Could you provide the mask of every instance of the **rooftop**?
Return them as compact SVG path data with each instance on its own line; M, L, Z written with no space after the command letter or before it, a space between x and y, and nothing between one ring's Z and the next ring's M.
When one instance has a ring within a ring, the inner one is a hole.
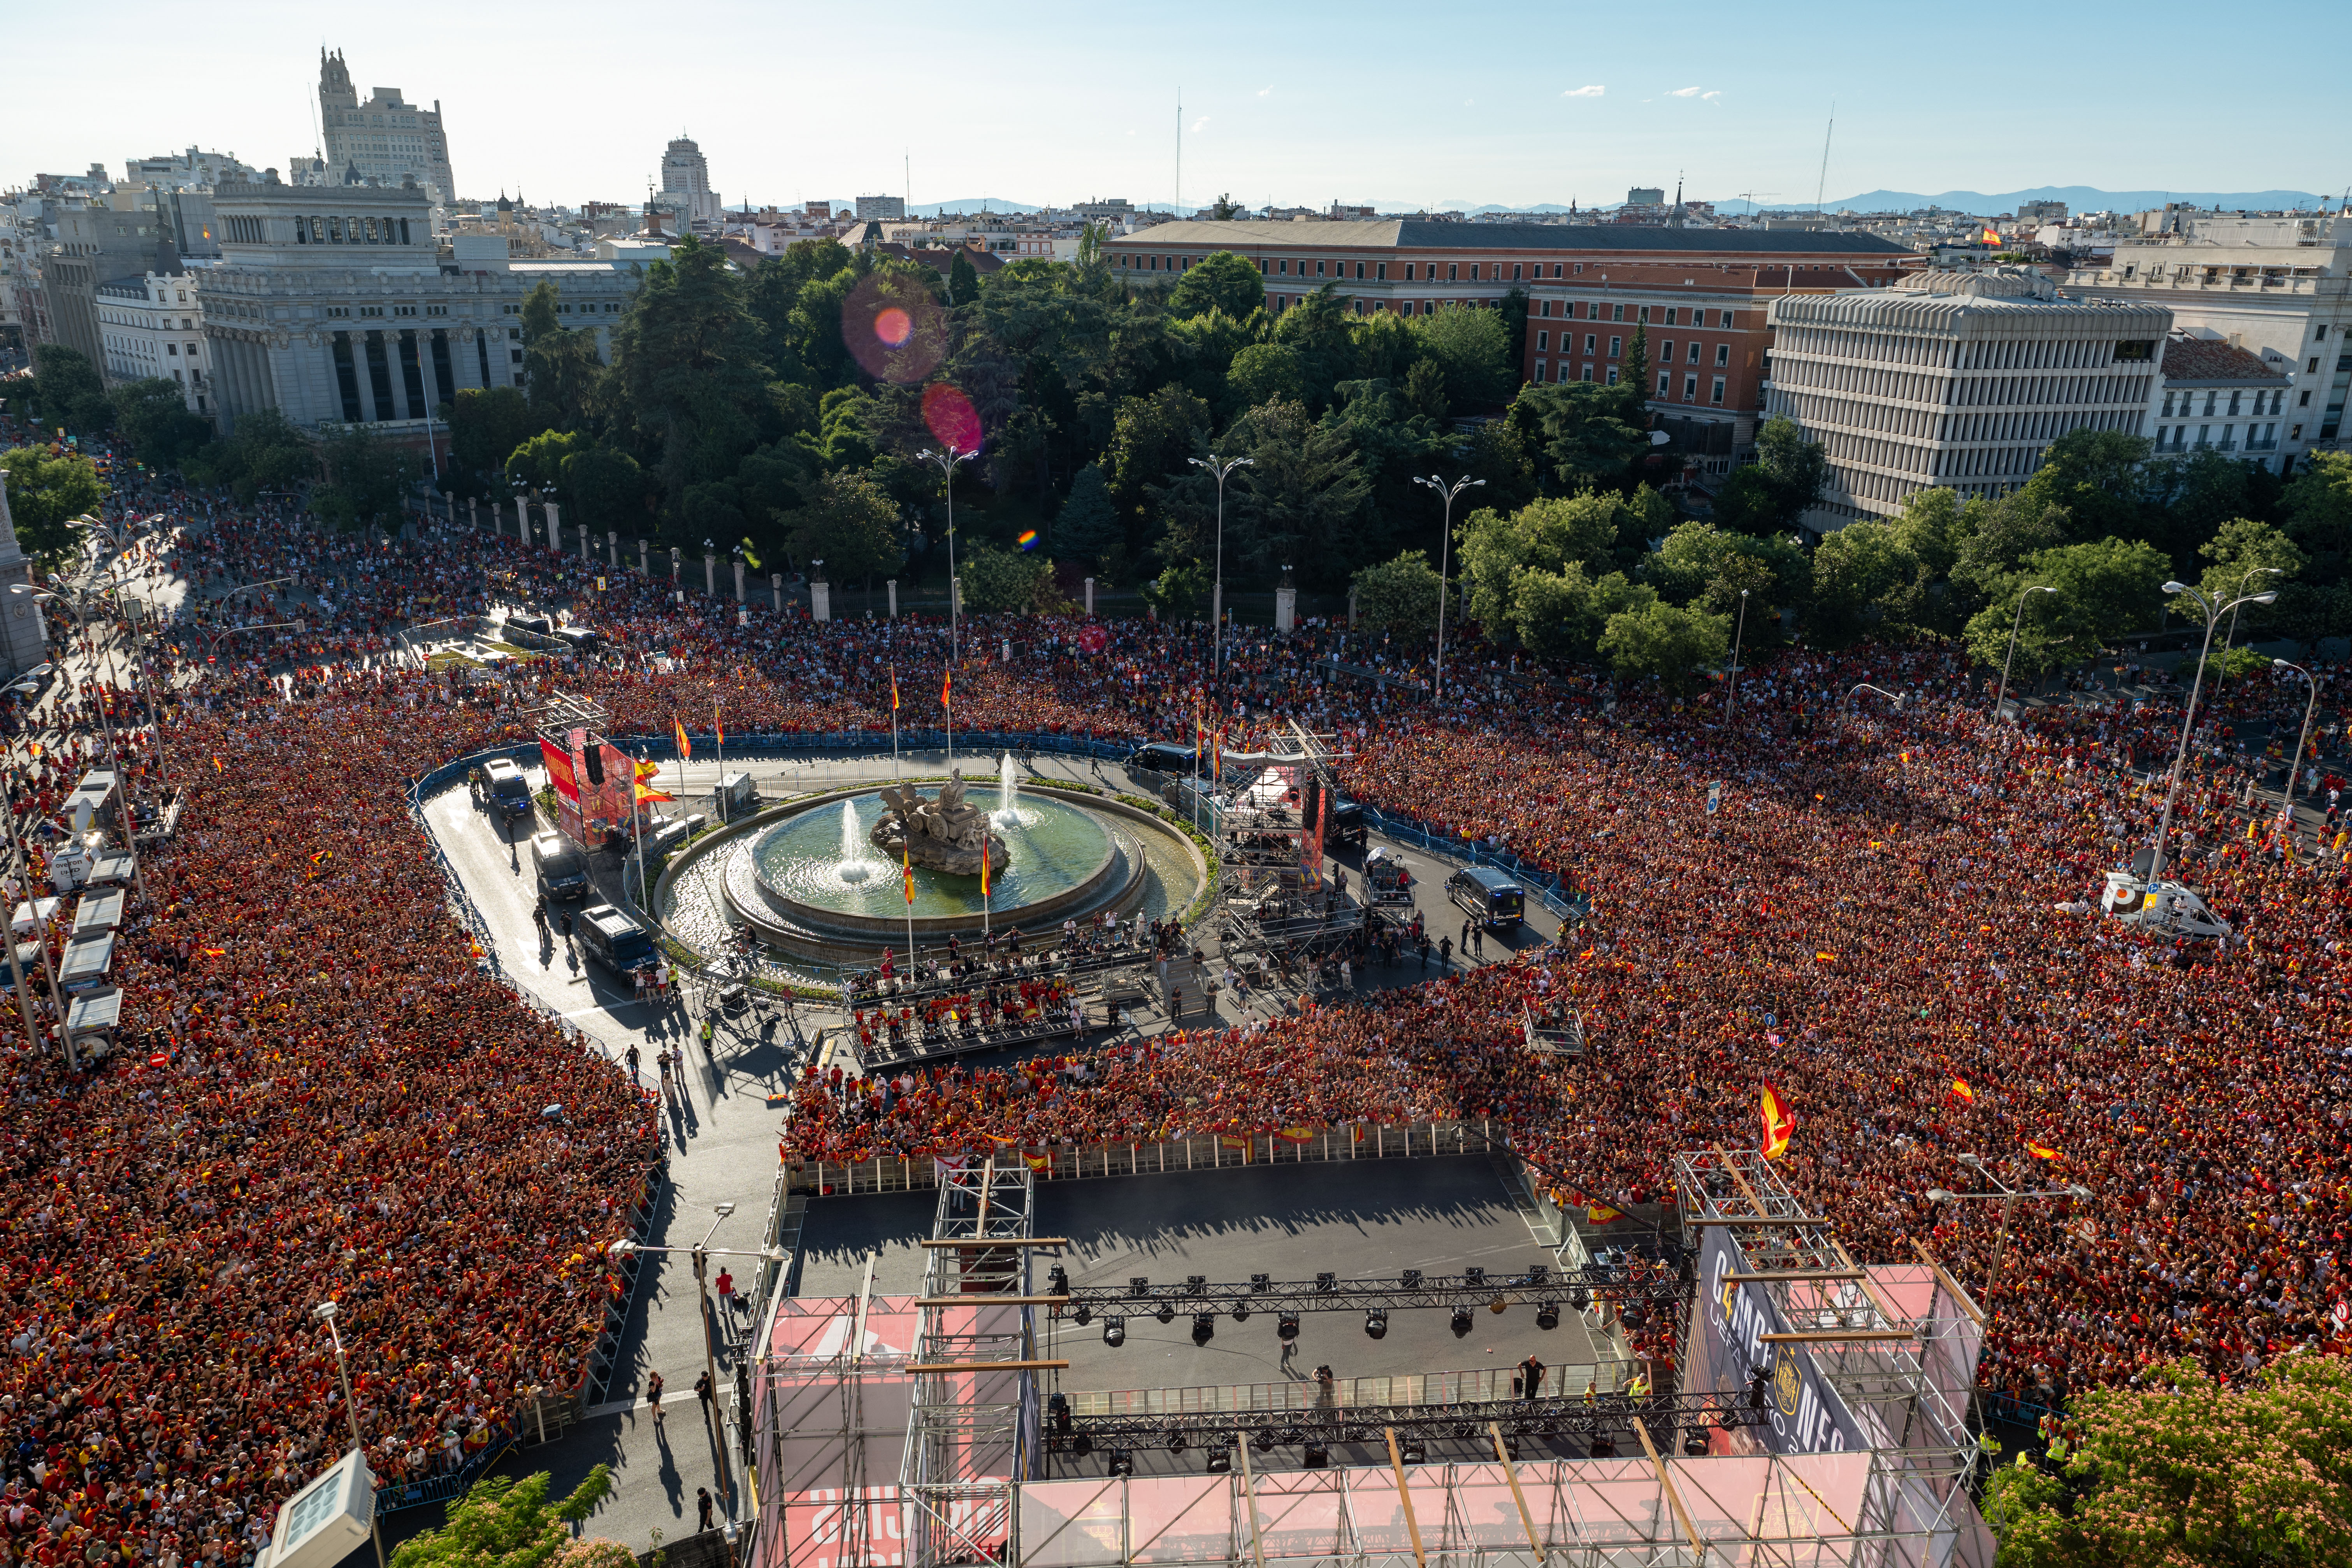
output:
M1421 219L1384 219L1366 221L1272 222L1262 220L1178 220L1133 235L1111 237L1109 243L1158 248L1181 245L1209 249L1287 246L1352 248L1673 252L1693 254L1827 254L1890 258L1912 254L1907 248L1874 235L1795 230L1677 228L1659 226L1495 223L1465 224Z
M2168 385L2260 384L2265 385L2284 385L2289 380L2284 371L2267 364L2261 358L2222 339L2176 335L2166 341L2159 367Z

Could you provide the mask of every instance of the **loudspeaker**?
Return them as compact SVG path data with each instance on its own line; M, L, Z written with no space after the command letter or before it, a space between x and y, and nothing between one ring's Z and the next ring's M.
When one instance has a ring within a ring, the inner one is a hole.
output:
M592 741L584 745L584 763L587 780L592 785L602 786L604 781L601 744Z

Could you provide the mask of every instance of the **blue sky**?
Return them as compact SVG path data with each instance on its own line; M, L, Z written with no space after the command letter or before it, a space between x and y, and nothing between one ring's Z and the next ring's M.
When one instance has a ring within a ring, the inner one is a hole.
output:
M2060 184L2189 190L2343 189L2352 5L2290 0L2265 8L2258 68L2217 77L2184 50L2224 23L2211 7L2166 0L2126 7L1489 4L1099 4L619 5L593 0L556 6L418 0L352 10L222 0L144 42L54 5L16 16L0 184L200 143L269 165L310 149L319 45L341 48L357 86L398 85L410 101L442 100L461 193L577 201L641 199L667 139L683 128L698 139L726 196L781 203L905 190L908 156L917 203L992 195L1032 203L1118 195L1160 205L1176 195L1177 90L1182 89L1182 197L1289 205L1615 203L1632 184L1687 184L1693 195L1810 205L1820 179L1824 123L1837 104L1826 195Z

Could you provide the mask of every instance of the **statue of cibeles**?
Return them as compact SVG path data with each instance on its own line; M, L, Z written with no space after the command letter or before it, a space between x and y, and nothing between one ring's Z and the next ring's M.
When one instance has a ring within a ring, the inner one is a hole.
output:
M984 847L991 870L1001 872L1009 865L1010 852L1002 839L988 832L987 815L966 800L966 784L957 771L933 798L926 798L916 785L885 786L880 793L886 809L869 835L870 841L887 855L952 875L978 876Z

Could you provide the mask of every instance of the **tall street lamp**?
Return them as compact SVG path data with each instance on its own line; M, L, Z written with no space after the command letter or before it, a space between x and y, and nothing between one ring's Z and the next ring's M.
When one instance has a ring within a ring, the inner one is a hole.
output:
M2273 659L2273 670L2292 670L2305 678L2308 690L2305 714L2295 750L2290 760L2281 816L2283 827L2291 834L2293 824L2293 806L2315 705L2316 683L2307 669L2283 659Z
M2231 614L2230 626L2223 636L2224 664L2216 669L2215 691L2217 700L2221 686L2226 676L2227 655L2233 642L2238 618L2238 612L2234 607ZM2238 592L2242 596L2256 575L2285 575L2282 569L2256 566L2248 569L2242 576ZM2235 602L2241 605L2248 601L2242 597Z
M2160 920L2163 909L2160 885L2170 818L2185 767L2186 751L2190 738L2204 671L2215 627L2223 614L2236 610L2242 603L2273 604L2277 597L2274 591L2242 597L2227 605L2215 605L2200 593L2176 580L2163 584L2163 591L2169 595L2187 595L2205 612L2206 632L2188 701L2185 705L2182 728L2156 836L2146 888L2151 913Z
M2042 1190L2011 1189L2000 1180L1987 1162L1974 1152L1957 1155L1958 1162L1973 1170L1994 1190L1987 1192L1962 1193L1932 1186L1925 1194L1932 1205L1969 1201L1999 1201L2002 1208L1995 1240L1993 1258L1985 1291L1986 1337L1989 1342L2000 1309L1996 1292L2005 1257L2006 1239L2015 1206L2020 1201L2065 1199L2086 1201L2095 1196L2090 1189L2079 1184Z
M1208 458L1192 457L1187 459L1189 464L1213 474L1217 488L1214 576L1213 583L1213 659L1212 691L1221 691L1222 615L1222 528L1223 490L1227 476L1238 467L1254 466L1254 459L1245 456L1225 459L1217 458L1213 453Z
M961 597L955 563L955 533L953 521L952 480L955 468L975 454L971 451L960 451L950 445L942 451L924 450L919 454L919 458L939 467L943 476L947 514L947 541L950 572L951 650L950 668L960 661L960 619Z
M2000 718L2016 644L2021 624L2022 610L2029 597L2035 593L2057 594L2057 589L2045 585L2030 585L2020 593L2013 619L2011 636L2008 643L2000 684L1991 715L1995 722Z
M1449 485L1439 477L1416 477L1413 482L1431 489L1441 495L1444 508L1444 524L1441 551L1440 595L1433 695L1433 703L1442 698L1443 661L1443 643L1450 564L1450 510L1453 500L1466 489L1483 486L1486 481L1465 476Z
M339 1305L333 1299L315 1305L313 1315L325 1323L330 1331L354 1450L363 1450L366 1445L362 1435L348 1374L345 1353L336 1324ZM380 1528L371 1496L371 1529L378 1568L384 1568L385 1559Z
M121 784L123 814L129 818L123 837L131 858L136 889L142 905L149 900L136 844L136 818L131 791ZM76 597L60 591L38 590L26 584L11 584L9 592L55 603L63 606L86 634L89 617ZM121 770L121 763L111 725L105 692L101 690L95 703L105 738L110 769Z
M1740 605L1727 699L1725 721L1727 725L1731 718L1738 680L1740 670L1740 654L1744 640L1744 617L1750 590L1743 588L1740 592Z

